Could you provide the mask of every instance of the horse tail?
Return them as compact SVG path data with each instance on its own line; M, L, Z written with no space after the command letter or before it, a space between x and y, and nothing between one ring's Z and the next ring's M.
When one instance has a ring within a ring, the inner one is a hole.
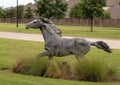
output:
M113 53L112 52L110 48L107 44L108 43L106 43L102 41L98 41L94 42L91 42L90 45L95 46L99 49L101 49L109 53Z

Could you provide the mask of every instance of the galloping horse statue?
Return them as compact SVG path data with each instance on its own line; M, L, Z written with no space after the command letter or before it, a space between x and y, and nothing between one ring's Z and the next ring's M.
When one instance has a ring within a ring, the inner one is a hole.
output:
M106 43L102 41L92 42L86 40L82 38L71 38L73 39L62 38L62 35L60 30L55 26L53 22L45 18L38 18L40 19L36 19L32 21L27 24L26 25L26 29L31 28L39 28L42 33L45 43L45 51L41 53L38 55L39 57L48 56L50 60L51 58L52 60L53 56L63 57L61 56L74 55L75 55L75 56L78 60L79 58L84 56L90 49L91 44L92 46L96 46L99 49L101 49L109 53L111 53L112 52L110 48Z

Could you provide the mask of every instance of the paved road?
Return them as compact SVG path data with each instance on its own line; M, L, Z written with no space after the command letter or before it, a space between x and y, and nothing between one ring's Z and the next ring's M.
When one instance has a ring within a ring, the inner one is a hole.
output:
M42 41L43 42L44 41L42 35L37 34L33 34L21 33L8 32L4 32L0 31L0 38L5 38L14 39L23 40L36 41ZM84 36L85 39L93 42L96 41L103 41L107 43L111 48L120 49L120 40L118 39L110 39L96 38L85 38ZM72 37L63 37L66 38L74 38Z

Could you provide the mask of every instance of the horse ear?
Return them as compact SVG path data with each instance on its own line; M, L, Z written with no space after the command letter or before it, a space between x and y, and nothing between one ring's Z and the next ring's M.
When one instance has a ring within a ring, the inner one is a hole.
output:
M38 16L34 17L38 20L43 18L42 17Z
M47 23L48 19L49 18L44 18L44 22L45 20Z

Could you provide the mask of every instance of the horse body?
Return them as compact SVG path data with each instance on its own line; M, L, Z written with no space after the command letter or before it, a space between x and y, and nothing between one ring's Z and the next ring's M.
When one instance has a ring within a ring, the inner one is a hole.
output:
M82 38L74 38L70 39L62 38L61 35L61 31L49 20L41 19L37 19L39 20L35 20L31 22L26 25L26 28L39 28L41 30L43 37L45 41L45 51L37 56L43 57L44 56L48 56L50 60L52 58L54 57L52 56L56 56L60 57L70 55L75 55L78 60L79 58L84 56L90 49L91 44L92 45L95 46L100 49L104 49L103 50L110 53L111 51L108 45L102 41L92 42L86 40Z
M50 52L48 53L52 53L48 56L59 56L60 57L69 55L73 55L73 54L77 57L75 58L82 56L87 53L90 49L90 45L89 42L88 44L86 40L77 38L70 39L62 38L61 40L53 42L54 41L52 41L48 43L46 43L45 47L47 47L47 49L46 50Z

